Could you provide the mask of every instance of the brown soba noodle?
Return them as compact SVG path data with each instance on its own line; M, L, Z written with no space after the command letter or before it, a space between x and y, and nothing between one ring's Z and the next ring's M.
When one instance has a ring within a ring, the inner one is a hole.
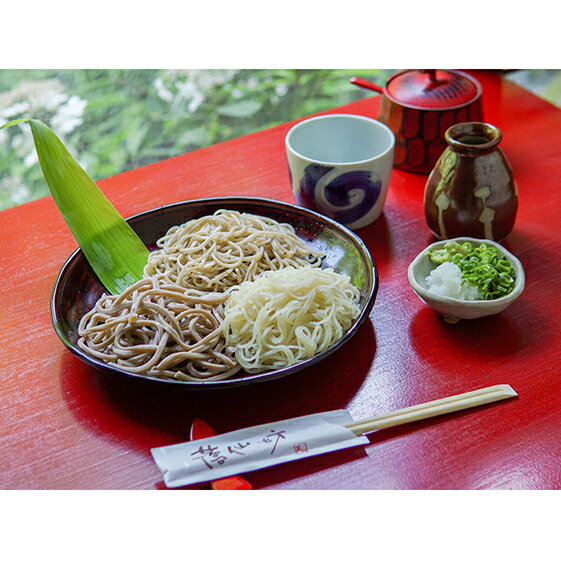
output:
M205 293L171 284L159 277L139 281L119 295L104 295L96 303L95 307L81 319L78 330L78 346L91 356L132 373L188 381L217 380L230 377L241 368L233 358L233 348L227 348L223 334L223 304L227 298L225 294Z
M298 268L306 266L320 267L323 254L311 247L298 237L291 225L260 216L229 210L219 210L212 215L202 217L171 228L157 243L160 249L151 253L144 272L145 276L162 275L170 282L200 290L222 292L247 280L253 280L264 271L283 269L289 266Z

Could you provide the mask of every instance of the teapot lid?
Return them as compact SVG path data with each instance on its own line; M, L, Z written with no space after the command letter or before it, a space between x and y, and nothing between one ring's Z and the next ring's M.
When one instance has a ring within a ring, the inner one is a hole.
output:
M391 77L386 87L387 94L399 104L426 109L446 109L465 105L473 101L481 95L481 87L478 81L463 72L448 70L406 70Z

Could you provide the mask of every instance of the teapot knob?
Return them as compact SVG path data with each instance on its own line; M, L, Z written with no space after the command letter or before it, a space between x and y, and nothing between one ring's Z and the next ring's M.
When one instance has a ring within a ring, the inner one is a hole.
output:
M425 74L428 74L429 78L429 82L426 87L425 89L432 89L436 87L445 83L446 83L446 80L439 80L437 77L437 70L435 69L429 69L421 71Z

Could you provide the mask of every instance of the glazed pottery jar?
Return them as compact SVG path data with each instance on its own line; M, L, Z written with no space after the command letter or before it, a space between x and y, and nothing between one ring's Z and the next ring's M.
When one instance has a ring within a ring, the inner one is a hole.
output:
M499 241L506 237L514 226L518 205L518 193L509 162L498 146L502 138L502 133L498 128L490 124L477 122L455 124L446 131L445 138L448 146L438 160L426 183L424 198L424 206L426 222L431 230L438 239L446 239L464 236L489 239Z
M357 77L353 77L349 80L357 86L383 93L377 119L387 125L396 136L394 167L411 172L427 174L432 170L438 158L446 148L445 131L451 126L457 123L483 120L482 95L482 87L475 78L463 72L452 70L405 70L390 77L384 88Z

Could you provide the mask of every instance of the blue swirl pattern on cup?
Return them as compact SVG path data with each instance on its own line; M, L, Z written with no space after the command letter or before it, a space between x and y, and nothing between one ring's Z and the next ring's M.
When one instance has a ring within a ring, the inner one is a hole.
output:
M322 179L336 167L317 164L310 164L305 169L300 184L300 188L296 203L326 215L344 224L352 223L366 215L376 203L381 193L382 181L379 175L375 172L360 170L345 172L329 179L326 184ZM356 197L362 192L363 197Z

